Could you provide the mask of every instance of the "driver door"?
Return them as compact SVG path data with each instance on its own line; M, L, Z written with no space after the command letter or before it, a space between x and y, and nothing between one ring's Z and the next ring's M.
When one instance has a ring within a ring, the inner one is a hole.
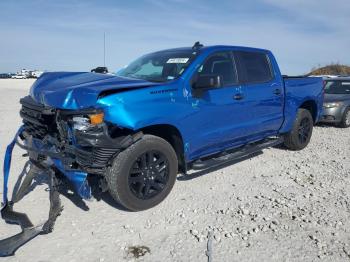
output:
M208 155L239 144L241 143L240 138L245 135L244 131L245 115L247 113L241 110L244 101L240 99L242 96L242 89L238 82L237 72L232 51L225 51L223 52L217 52L210 55L199 68L193 77L194 82L202 75L217 75L221 76L222 82L222 86L218 88L199 90L192 90L193 96L191 101L194 111L190 119L192 130L194 134L191 144L189 158L192 159Z

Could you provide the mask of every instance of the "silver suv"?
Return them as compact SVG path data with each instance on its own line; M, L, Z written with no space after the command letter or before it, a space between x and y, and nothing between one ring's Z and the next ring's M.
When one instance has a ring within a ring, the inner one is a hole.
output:
M336 77L338 78L325 79L325 93L323 109L323 116L320 122L329 123L333 123L345 128L350 126L350 77Z

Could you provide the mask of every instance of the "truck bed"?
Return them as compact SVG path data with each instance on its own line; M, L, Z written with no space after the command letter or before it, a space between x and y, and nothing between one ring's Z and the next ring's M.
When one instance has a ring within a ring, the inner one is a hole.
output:
M314 119L315 122L318 122L322 114L323 102L323 88L319 88L323 85L323 79L319 77L292 76L283 76L284 83L285 89L285 120L280 132L282 133L291 129L292 124L297 112L294 111L298 109L295 105L300 105L308 101L318 101L310 104L311 109L315 112Z

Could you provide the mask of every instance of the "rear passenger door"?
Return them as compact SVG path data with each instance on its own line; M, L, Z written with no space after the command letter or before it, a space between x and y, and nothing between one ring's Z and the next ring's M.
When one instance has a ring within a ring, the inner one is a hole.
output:
M281 126L283 121L284 91L283 83L280 78L275 76L272 63L272 59L269 54L262 51L235 51L235 58L238 64L238 74L242 85L244 106L245 114L246 133L250 135L249 140L254 140L259 139L265 136L277 134L277 132Z

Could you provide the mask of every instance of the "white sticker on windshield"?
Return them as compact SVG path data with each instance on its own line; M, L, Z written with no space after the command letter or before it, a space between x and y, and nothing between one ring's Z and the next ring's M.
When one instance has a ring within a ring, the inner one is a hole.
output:
M182 64L180 63L184 64L188 62L189 58L171 58L169 59L168 59L167 63L177 63Z
M350 82L342 82L342 85L350 85Z

